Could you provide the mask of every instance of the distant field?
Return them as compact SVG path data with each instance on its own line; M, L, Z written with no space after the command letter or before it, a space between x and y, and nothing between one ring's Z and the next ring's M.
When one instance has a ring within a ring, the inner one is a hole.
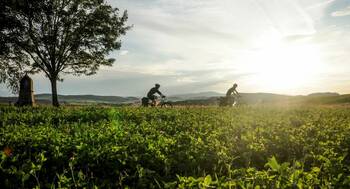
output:
M18 108L7 106L0 106L0 147L1 151L0 174L0 186L7 188L90 188L154 188L350 188L350 110L345 107L285 106L241 106L233 108L203 107L180 107L168 109L127 107L108 108L98 107L64 107L57 109L48 107L28 108Z
M350 105L350 95L346 94L340 95L336 93L316 93L305 96L297 96L283 95L268 93L240 93L241 97L237 100L239 104L250 105L304 105ZM65 105L133 105L140 106L141 102L141 97L131 97L109 96L83 95L59 95L58 97L61 103ZM167 99L177 105L202 105L207 106L218 105L219 101L219 97L226 96L223 94L211 92L207 92L205 93L198 93L169 96ZM36 103L42 105L51 104L51 94L39 94L35 95ZM13 104L17 101L17 97L0 97L0 104L7 104L11 103Z

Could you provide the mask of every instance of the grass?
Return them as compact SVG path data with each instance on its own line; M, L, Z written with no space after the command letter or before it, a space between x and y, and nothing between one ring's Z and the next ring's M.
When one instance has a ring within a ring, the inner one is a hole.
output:
M348 154L350 142L350 110L344 107L318 107L244 106L233 108L203 107L179 107L170 109L125 107L110 108L106 107L64 107L57 109L48 107L20 108L0 106L0 147L2 151L0 167L0 185L6 188L32 188L36 187L49 188L182 188L322 188L350 188L350 158Z

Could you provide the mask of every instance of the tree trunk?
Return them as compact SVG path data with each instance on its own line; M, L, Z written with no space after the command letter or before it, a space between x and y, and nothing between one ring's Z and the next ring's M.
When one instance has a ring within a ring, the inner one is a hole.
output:
M52 105L56 107L59 107L58 97L57 90L57 79L55 78L51 79L50 78L52 93Z

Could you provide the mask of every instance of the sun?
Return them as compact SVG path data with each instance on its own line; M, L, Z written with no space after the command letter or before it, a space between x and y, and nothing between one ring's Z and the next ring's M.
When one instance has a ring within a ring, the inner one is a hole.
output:
M263 48L255 50L247 54L244 59L244 70L253 74L248 78L261 90L275 92L290 93L308 85L315 81L315 76L322 71L323 67L318 48L314 45L307 44L289 45L280 43L267 45Z

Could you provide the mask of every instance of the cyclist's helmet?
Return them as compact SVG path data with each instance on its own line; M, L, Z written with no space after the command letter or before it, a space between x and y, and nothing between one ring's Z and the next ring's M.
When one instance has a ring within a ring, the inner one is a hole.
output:
M236 87L238 86L235 82L233 86Z
M159 88L160 86L161 85L157 83L156 85L155 83L155 87Z

